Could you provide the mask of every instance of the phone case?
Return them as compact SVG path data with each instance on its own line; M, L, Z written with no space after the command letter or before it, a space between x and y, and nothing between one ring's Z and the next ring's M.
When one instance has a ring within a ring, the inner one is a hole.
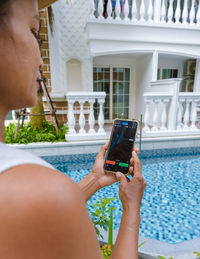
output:
M136 121L137 123L137 127L136 131L135 138L133 146L133 151L135 147L135 143L137 136L138 132L138 128L140 124L138 120L134 119L133 120L123 119L124 120L120 119L115 119L113 122L112 128L110 136L109 143L112 143L111 142L111 141L113 133L113 128L116 120L124 121L128 121L132 122ZM113 174L117 173L112 171L107 170L103 170L107 173L115 173ZM106 161L107 159L108 153L107 151L106 158L104 164L104 168L105 166ZM110 147L110 144L109 145L108 151ZM129 173L125 174L123 175L129 175L127 174ZM130 168L130 163L129 166Z

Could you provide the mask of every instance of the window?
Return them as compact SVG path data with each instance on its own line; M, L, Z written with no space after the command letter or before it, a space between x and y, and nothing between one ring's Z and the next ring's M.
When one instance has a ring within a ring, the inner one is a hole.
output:
M104 115L106 120L112 120L116 118L122 118L126 119L129 115L129 96L130 74L130 68L116 68L112 67L106 68L99 68L95 67L93 70L94 91L106 91L106 96L104 108ZM96 102L94 106L95 112L95 117L97 120L99 110L99 106Z
M157 78L158 80L167 79L174 78L178 78L178 69L163 68L159 68L157 74Z

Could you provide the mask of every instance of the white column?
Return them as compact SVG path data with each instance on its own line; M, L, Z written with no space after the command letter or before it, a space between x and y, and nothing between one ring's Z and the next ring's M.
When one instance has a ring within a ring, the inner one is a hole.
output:
M98 15L99 13L98 19L104 19L103 14L103 0L99 0L98 5Z
M196 92L199 92L200 94L200 59L197 59L196 62L195 76L194 83L194 90L192 91Z
M99 128L98 133L105 133L105 131L103 127L104 125L104 116L103 109L103 105L105 101L105 98L98 98L98 102L100 105L100 110L99 114L98 121Z
M180 4L180 0L177 0L177 5L175 15L175 21L176 19L175 23L177 24L180 24L180 17L181 13Z
M132 14L132 21L137 21L138 20L137 13L137 7L136 0L133 0Z
M177 130L178 130L182 129L182 125L183 111L183 107L182 103L185 101L181 99L179 99L178 116L177 114Z
M173 15L173 0L170 0L169 3L168 16L168 22L169 24L174 22L172 21Z
M128 0L125 0L124 11L124 16L125 14L124 19L124 20L128 21L129 20L128 16L129 12L129 5Z
M166 23L166 9L165 0L162 1L161 14L161 21L162 23Z
M90 109L89 120L89 124L90 128L89 133L95 133L94 127L95 123L94 113L94 109L93 104L94 106L95 99L89 99Z
M155 98L153 101L155 105L154 113L153 118L153 126L152 131L157 131L158 129L158 107L159 99Z
M158 51L154 51L153 53L152 62L152 71L153 69L152 74L152 81L156 81L157 79L158 64Z
M85 100L81 100L80 102L79 100L80 108L80 114L79 121L80 129L79 133L85 133L85 129L84 128L85 124L85 120L84 111L83 107Z
M197 120L197 105L199 100L197 99L196 98L193 102L192 109L191 114L192 112L191 117L191 123L192 123L190 128L193 129L197 129L196 124L195 124Z
M154 0L154 13L153 11L154 15L154 22L159 23L161 19L161 4L162 0Z
M68 98L68 124L69 130L68 134L75 134L76 132L74 128L75 126L75 120L73 107L74 103L75 100L69 100Z
M169 100L167 97L166 99L162 99L163 108L161 116L161 130L163 131L167 130L166 123L167 125L167 105L169 101Z
M145 22L145 7L144 0L141 0L140 11L140 20L141 22Z
M116 20L121 20L120 16L121 12L120 0L116 0L115 11L116 16Z
M108 17L106 18L110 20L111 18L112 20L112 4L111 0L108 0L107 5L107 11Z
M189 124L190 115L190 111L189 107L190 109L190 104L191 100L187 99L186 100L185 104L186 102L186 108L184 116L184 127L182 128L187 129L189 128L188 124Z
M153 22L153 5L152 0L149 0L149 4L147 13L148 17L148 19L147 17L148 22Z
M183 24L187 24L188 9L187 0L185 0L184 3L184 7L182 15L182 22Z
M149 109L151 101L145 98L145 104L146 104L145 108L144 123L144 131L149 131L150 129L149 130L150 117L150 113Z
M194 24L195 12L195 0L192 0L190 14L189 13L190 24Z

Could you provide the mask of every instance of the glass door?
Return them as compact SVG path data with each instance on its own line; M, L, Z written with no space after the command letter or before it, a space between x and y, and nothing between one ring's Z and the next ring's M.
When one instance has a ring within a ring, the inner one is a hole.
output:
M112 119L119 118L124 119L128 119L129 115L129 96L130 76L130 69L128 68L113 68L113 73L112 92L112 107Z
M130 77L130 68L110 67L93 67L93 88L94 92L97 91L102 91L106 92L106 97L104 107L104 112L105 120L113 121L116 118L128 119L129 115L129 99ZM99 111L99 106L97 102L94 104L95 118L97 120Z

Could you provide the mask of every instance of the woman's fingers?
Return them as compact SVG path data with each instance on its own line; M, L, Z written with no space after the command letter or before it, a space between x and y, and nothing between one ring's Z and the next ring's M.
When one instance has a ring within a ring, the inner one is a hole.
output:
M109 142L110 141L106 142L106 144L102 146L98 155L102 157L104 157L107 150L109 146Z
M134 175L137 179L137 177L142 178L143 178L142 175L142 166L140 161L136 153L137 152L133 152L134 166Z
M125 175L120 172L117 172L116 175L117 181L121 182L119 183L122 184L127 183L127 179Z

